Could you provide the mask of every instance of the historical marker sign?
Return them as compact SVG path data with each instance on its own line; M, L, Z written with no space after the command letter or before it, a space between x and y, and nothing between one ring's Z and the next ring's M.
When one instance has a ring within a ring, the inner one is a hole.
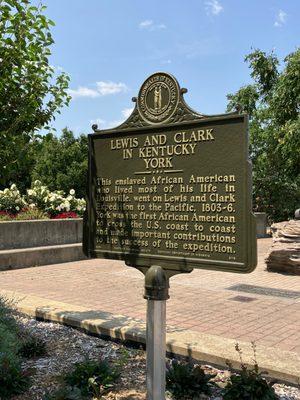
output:
M90 159L89 164L89 194L84 246L86 254L91 257L122 259L135 267L147 267L159 265L168 270L187 271L193 268L202 268L236 272L251 272L256 266L256 226L251 207L251 166L248 159L247 126L247 115L227 114L209 117L196 113L187 106L183 99L182 92L175 78L165 73L156 73L149 77L142 86L133 113L125 123L115 129L99 131L95 128L95 133L89 136Z

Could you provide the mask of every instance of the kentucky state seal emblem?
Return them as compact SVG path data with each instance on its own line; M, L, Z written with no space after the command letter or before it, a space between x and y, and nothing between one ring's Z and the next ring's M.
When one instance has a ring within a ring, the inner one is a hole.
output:
M179 98L179 87L178 83L174 77L166 73L159 72L150 76L142 85L138 96L137 107L142 118L147 122L151 124L157 124L168 121L174 113L178 104Z

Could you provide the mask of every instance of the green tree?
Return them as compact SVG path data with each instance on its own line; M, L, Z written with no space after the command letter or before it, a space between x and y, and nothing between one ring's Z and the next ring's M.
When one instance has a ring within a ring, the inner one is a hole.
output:
M258 211L264 211L268 213L270 220L277 221L293 217L294 212L300 205L300 118L299 114L300 108L300 48L284 59L283 67L279 69L279 60L273 53L268 54L257 49L244 58L250 64L251 76L254 82L239 89L237 93L228 95L228 111L236 110L248 113L250 118L249 128L250 132L250 155L253 165L253 191L254 209Z
M37 130L48 125L63 105L67 105L69 101L67 91L69 79L65 73L56 74L55 69L49 64L50 46L54 43L50 30L54 23L44 15L45 6L41 5L37 7L32 6L28 0L0 0L0 134L0 159L1 165L0 186L7 186L11 183L21 181L24 177L24 171L32 162L28 154L31 141L34 137Z
M73 132L66 128L63 129L61 137L57 137L50 133L45 136L40 143L36 158L35 165L33 169L32 176L33 181L37 179L48 186L50 190L63 190L67 193L71 188L75 189L77 196L84 197L86 190L86 184L88 157L88 141L87 136L81 135L75 139Z

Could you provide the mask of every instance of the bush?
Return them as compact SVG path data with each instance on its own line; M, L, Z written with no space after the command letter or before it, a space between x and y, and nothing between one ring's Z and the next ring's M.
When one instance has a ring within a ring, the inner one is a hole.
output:
M8 331L17 333L18 331L18 327L15 319L14 316L16 313L14 306L12 301L0 296L0 324L1 326L5 326L10 330ZM0 345L1 347L1 342Z
M27 389L29 385L29 378L26 372L22 371L20 359L16 356L15 352L11 351L11 352L6 349L5 352L0 352L0 399L8 399L15 395L23 393Z
M243 363L242 358L242 352L238 344L236 344L236 349L239 354L241 363L241 373L235 374L230 363L228 363L232 373L227 384L224 389L223 396L224 400L275 400L279 398L275 393L274 388L263 378L258 366L256 359L256 348L254 343L252 343L254 354L254 363L253 368L249 368Z
M200 394L210 394L211 390L209 382L216 375L212 375L206 374L203 370L199 365L195 365L189 362L187 363L179 362L176 360L172 360L171 364L167 366L166 379L166 388L172 395L176 399L191 398Z
M0 220L8 221L14 218L17 220L44 219L51 217L52 218L75 218L83 216L85 209L85 199L75 198L75 190L71 189L67 197L63 191L54 191L52 192L44 185L40 181L36 180L33 184L32 188L28 189L25 196L21 196L19 191L15 185L12 185L10 189L7 188L0 192Z
M45 213L37 209L28 209L23 211L22 210L19 214L18 213L14 219L17 220L34 220L49 219L49 216Z
M85 209L85 203L84 199L79 199L75 197L75 190L73 189L70 190L68 195L66 197L64 191L56 191L50 192L48 188L42 184L38 179L33 183L32 189L27 190L26 199L30 207L37 208L42 211L48 213L52 217L53 217L63 212L75 212L78 216L82 216Z
M75 364L74 370L65 376L64 379L65 383L73 388L75 387L80 389L82 395L85 396L93 394L99 390L103 393L112 387L114 383L119 377L120 373L118 368L110 366L108 362L102 360L98 361L85 360L84 362L79 363Z
M4 211L0 211L0 221L12 221L10 220L14 217L12 216L8 213L9 212Z
M7 188L2 191L0 191L0 211L4 211L7 213L12 214L16 214L23 209L23 208L26 204L24 198L20 193L15 184L14 184L9 188Z
M18 336L18 328L13 316L14 310L9 307L9 303L7 300L0 298L0 399L8 399L14 395L19 394L26 390L29 384L29 379L27 374L21 369L21 360L18 354L20 347Z
M41 357L46 355L47 353L46 348L46 344L44 341L30 333L29 334L27 333L26 335L21 338L21 342L20 347L18 353L21 357L30 358Z

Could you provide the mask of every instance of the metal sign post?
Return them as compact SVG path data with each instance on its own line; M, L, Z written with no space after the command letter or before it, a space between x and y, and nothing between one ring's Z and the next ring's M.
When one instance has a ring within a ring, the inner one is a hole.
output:
M187 92L172 75L164 72L157 72L148 77L142 85L137 98L132 99L135 103L134 110L125 122L113 129L101 130L93 124L94 133L89 135L89 168L87 202L87 212L84 219L83 250L88 257L124 260L127 265L137 268L145 275L145 298L147 302L147 400L165 400L166 312L166 302L168 298L169 278L176 274L190 272L194 268L241 273L248 273L254 270L257 262L256 247L256 222L252 212L251 177L251 166L248 153L248 115L233 113L208 116L194 111L187 105L183 96Z
M169 287L169 280L164 270L159 266L152 266L147 272L145 278L145 293L144 298L147 299L147 330L146 339L147 361L147 400L165 400L165 396L166 346L166 301L169 297L168 291Z

